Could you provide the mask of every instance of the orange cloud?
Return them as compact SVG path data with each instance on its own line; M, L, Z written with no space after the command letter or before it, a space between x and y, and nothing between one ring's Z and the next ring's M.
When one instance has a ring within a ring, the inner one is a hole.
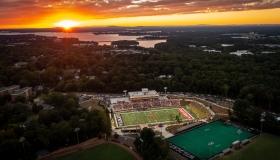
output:
M64 19L70 19L80 21L84 25L124 25L129 26L136 25L167 25L212 24L279 24L279 16L280 0L0 0L0 28L42 27L53 27L53 24ZM256 15L253 14L258 14L258 19L255 19Z

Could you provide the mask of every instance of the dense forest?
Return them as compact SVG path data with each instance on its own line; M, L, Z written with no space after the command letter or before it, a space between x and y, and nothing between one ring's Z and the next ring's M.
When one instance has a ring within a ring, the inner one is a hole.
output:
M56 93L51 93L43 96L45 103L54 107L54 109L47 110L42 108L42 106L37 106L36 104L19 101L15 101L11 103L7 103L4 105L0 105L0 153L3 159L16 159L29 160L36 159L37 156L54 150L63 147L76 144L80 141L83 141L93 137L102 137L106 134L110 134L110 122L105 112L95 110L90 112L85 109L79 108L77 97L70 95L64 95ZM77 140L77 133L79 138ZM79 130L74 129L79 128ZM74 132L78 131L78 133Z
M219 95L232 98L246 98L254 105L270 111L280 112L279 104L280 102L280 56L278 52L273 54L261 54L237 56L225 53L225 54L206 53L197 49L189 48L183 45L182 42L186 43L189 39L184 39L180 38L172 38L166 43L157 45L155 49L149 49L150 54L118 55L105 52L111 48L102 46L80 48L71 46L71 41L67 40L60 44L50 42L46 44L39 41L30 46L11 47L1 46L0 75L0 85L4 86L14 84L19 84L22 86L32 86L43 85L49 88L53 88L58 91L86 91L108 93L120 93L124 90L138 90L143 87L163 91L164 86L168 87L168 91L173 92L189 92ZM14 63L24 61L29 62L27 66L20 68L13 67ZM160 77L162 75L171 75L164 78ZM93 75L95 78L88 78Z

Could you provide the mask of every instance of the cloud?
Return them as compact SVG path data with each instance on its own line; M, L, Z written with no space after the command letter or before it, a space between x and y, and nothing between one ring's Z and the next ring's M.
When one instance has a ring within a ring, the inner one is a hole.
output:
M27 19L38 19L38 15L43 16L60 12L72 11L76 11L82 14L91 15L97 18L106 18L134 16L144 16L157 15L198 13L211 12L231 11L252 10L265 9L280 8L280 0L0 0L0 23L19 23L23 22Z

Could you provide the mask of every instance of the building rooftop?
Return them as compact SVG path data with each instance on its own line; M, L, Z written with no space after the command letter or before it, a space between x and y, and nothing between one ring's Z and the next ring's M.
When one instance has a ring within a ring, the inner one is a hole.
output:
M140 91L128 92L129 98L131 99L138 98L142 98L155 97L159 97L159 93L158 95L157 91L153 90L148 90L147 88L143 88L142 91Z
M111 98L110 100L110 104L116 104L118 102L129 102L129 98L127 97L119 97L117 98Z
M20 88L20 86L18 85L13 85L11 86L5 87L1 87L0 90L0 92L2 92L10 90L16 90Z
M14 91L13 92L11 95L15 95L22 94L22 93L27 91L28 90L33 89L30 87L23 87L25 88L18 89Z

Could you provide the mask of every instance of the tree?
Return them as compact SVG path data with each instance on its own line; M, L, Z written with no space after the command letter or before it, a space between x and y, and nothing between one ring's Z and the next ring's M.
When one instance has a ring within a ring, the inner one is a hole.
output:
M180 123L182 122L182 119L180 114L177 114L179 115L175 115L177 116L175 117L177 122Z
M62 122L52 124L51 128L50 139L51 147L54 148L58 148L59 146L63 146L68 145L72 143L74 143L74 138L75 133L73 132L74 128L73 129L67 121L60 121Z
M228 93L230 88L229 87L227 84L224 84L222 88L222 90L223 96L228 97Z
M4 126L10 124L14 124L22 122L24 122L28 117L31 113L31 111L28 107L28 105L20 103L16 103L14 104L6 104L5 106L1 106L0 109L0 126Z
M39 113L39 122L44 124L48 126L49 126L53 123L56 123L62 120L62 119L58 111L54 110L41 110Z
M60 93L59 93L54 92L49 94L44 97L44 100L47 104L55 106L57 108L65 108L63 107L70 109L68 108L78 107L79 103L78 105L78 98L72 95L64 95Z
M111 128L110 121L108 115L105 115L107 114L103 112L98 110L94 110L90 112L89 112L86 117L86 123L88 127L87 130L88 135L95 136L100 135L101 137L104 133L105 134L109 135L111 132Z
M160 137L155 136L155 134L153 130L149 128L145 128L141 131L140 136L141 137L137 137L134 143L135 146L137 150L143 158L145 160L164 160L168 158L168 154L169 148L168 143L165 141Z
M20 160L35 160L36 158L35 152L31 149L30 143L27 141L23 142L19 142L19 140L17 139L8 139L0 143L0 152L1 156L3 159ZM20 144L23 143L25 144Z
M10 101L11 101L11 95L9 94L3 94L5 95L1 95L0 98L0 105L3 105Z
M14 100L16 102L21 103L25 103L27 100L25 96L16 96Z
M234 115L240 119L241 120L245 120L247 116L246 113L247 115L247 109L249 108L250 104L248 100L238 99L234 104L233 111L234 109Z
M239 99L234 103L233 112L233 118L243 123L254 127L258 127L260 123L260 120L261 110L251 105L249 101L245 99Z

